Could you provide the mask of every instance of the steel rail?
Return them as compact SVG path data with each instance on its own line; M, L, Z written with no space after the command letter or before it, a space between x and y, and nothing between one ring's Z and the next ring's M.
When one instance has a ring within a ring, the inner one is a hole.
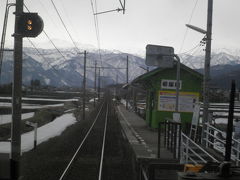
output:
M105 119L104 132L102 144L101 158L99 168L99 173L98 180L101 180L102 174L103 163L104 153L105 147L106 133L107 129L108 117L108 113L109 109L108 111L109 106L107 105L106 115Z
M98 118L100 114L100 113L102 110L104 106L105 102L104 102L101 107L93 123L89 129L87 133L81 143L73 156L71 160L65 169L63 173L59 179L59 180L63 180L63 179L66 175L70 168L77 155L85 141L90 133Z

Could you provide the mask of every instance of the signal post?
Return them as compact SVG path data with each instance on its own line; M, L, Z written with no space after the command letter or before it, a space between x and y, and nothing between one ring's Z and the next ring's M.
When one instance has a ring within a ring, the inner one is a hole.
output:
M21 147L21 131L20 127L21 123L21 113L22 91L22 57L23 41L23 37L36 37L42 32L43 28L43 22L40 16L36 13L23 13L23 0L16 0L15 24L15 28L13 36L14 36L14 72L13 79L12 102L12 116L11 139L11 145L10 168L10 175L12 180L16 180L20 179L20 169Z
M20 18L20 16L23 12L23 0L16 0L15 24L14 43L14 71L13 80L12 101L12 117L11 138L11 146L10 167L10 173L11 179L15 180L19 179L20 173L20 167L21 145L21 132L20 128L21 118L21 101L22 95L21 91L22 81L22 49L23 45L22 41L23 37L19 34L18 33L18 29L21 27L18 27L18 23Z

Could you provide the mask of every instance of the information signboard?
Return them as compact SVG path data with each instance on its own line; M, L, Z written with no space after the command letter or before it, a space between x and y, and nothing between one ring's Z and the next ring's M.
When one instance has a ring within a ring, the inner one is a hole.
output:
M179 112L194 112L194 108L195 104L199 101L199 93L191 92L180 92L179 95ZM173 112L175 111L176 99L176 92L172 91L159 91L158 102L158 111L168 111Z

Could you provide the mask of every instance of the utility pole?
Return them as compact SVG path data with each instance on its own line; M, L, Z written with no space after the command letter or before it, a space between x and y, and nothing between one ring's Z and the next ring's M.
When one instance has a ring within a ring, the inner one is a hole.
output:
M133 92L133 104L134 110L136 113L137 109L137 91L134 87L132 88Z
M18 23L20 16L23 12L23 0L16 0L15 24L14 39L14 68L12 98L12 111L11 144L11 148L10 167L11 179L16 180L18 180L20 175L20 169L21 147L21 131L20 127L21 123L21 109L22 93L21 88L22 90L22 50L23 46L22 44L23 40L22 36L18 34Z
M101 69L125 69L127 68L116 67L118 68L110 67L97 66L97 63L95 62L96 63L95 66L88 66L85 68L94 68L95 70L95 85L96 89L95 87L95 92L97 92L96 90L97 86L96 88L97 84L96 86L97 82L97 71L96 73L97 69L98 68L99 68L99 72L98 75L99 73L98 83L98 99L100 99L100 94L101 86L101 82L100 84L101 79L100 75ZM102 83L103 85L103 82Z
M177 73L176 78L177 82L176 91L176 99L175 112L178 113L179 111L179 96L180 82L180 59L178 55L174 55L174 56L177 60Z
M129 73L128 75L129 71L128 73L129 63L128 57L127 55L126 69L126 82L128 85L128 79ZM129 102L128 98L129 94L128 96L129 92L129 88L128 90L129 87L127 87L127 91L126 100L126 109L128 109L128 100Z
M5 13L3 27L1 40L0 51L0 77L1 75L2 67L3 57L4 51L7 51L4 48L5 44L6 32L7 28L8 16L10 7L15 6L15 4L13 3L9 3L9 0L7 0L6 3ZM1 82L1 76L0 78L0 84Z
M203 133L206 128L205 122L206 124L209 120L209 109L208 111L209 105L209 101L210 77L210 68L211 52L211 48L212 30L212 18L213 4L213 0L208 0L208 4L207 19L207 24L206 43L206 47L205 58L204 71L204 75L203 94ZM203 139L206 138L206 134L204 132L203 135ZM205 143L204 140L203 142Z
M84 71L83 86L83 112L82 117L84 121L85 119L85 110L86 96L86 51L84 51Z
M100 87L101 89L100 84L100 74L101 76L100 72L100 68L99 67L99 71L98 75L99 73L98 80L98 100L100 100Z
M117 92L118 80L118 74L116 74L116 78L115 91L115 98L116 98L118 93Z
M126 83L128 83L128 78L129 74L128 70L129 66L129 60L127 55L127 59L126 72Z
M235 80L232 80L231 87L230 99L229 108L227 130L226 140L225 153L225 161L231 162L229 161L231 161L231 157L232 141L233 124L234 112L234 107L235 95L236 87Z
M95 71L94 84L94 108L96 105L96 88L97 74L97 63L95 60Z

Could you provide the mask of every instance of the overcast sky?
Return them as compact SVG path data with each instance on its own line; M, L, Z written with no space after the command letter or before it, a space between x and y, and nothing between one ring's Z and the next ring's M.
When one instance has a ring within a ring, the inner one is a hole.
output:
M191 15L192 16L190 24L206 29L207 13L207 0L126 0L126 11L125 15L115 12L99 15L98 20L99 27L101 48L106 49L114 49L126 52L137 53L139 52L144 53L147 44L155 44L169 46L173 46L176 53L181 53L189 50L197 45L204 36L200 33L188 30L186 35L186 28L185 24L189 23ZM234 49L239 49L240 41L240 20L239 22L240 13L239 9L240 5L240 0L214 0L213 19L213 40L212 45L213 49L221 48ZM90 44L97 47L97 42L90 0L54 0L55 3L64 21L72 35L75 41L84 44ZM24 2L31 11L36 12L43 18L45 26L44 29L53 40L58 39L71 42L53 7L50 0L25 0ZM98 11L112 10L120 7L119 0L96 0ZM10 15L7 38L6 36L7 45L14 41L11 35L13 32L14 17L12 13L15 8L12 8ZM0 26L2 30L4 12L6 0L0 0ZM43 33L33 40L35 43L48 41ZM39 47L48 47L42 44L36 45ZM184 39L185 33L187 38ZM25 43L26 47L29 44Z

